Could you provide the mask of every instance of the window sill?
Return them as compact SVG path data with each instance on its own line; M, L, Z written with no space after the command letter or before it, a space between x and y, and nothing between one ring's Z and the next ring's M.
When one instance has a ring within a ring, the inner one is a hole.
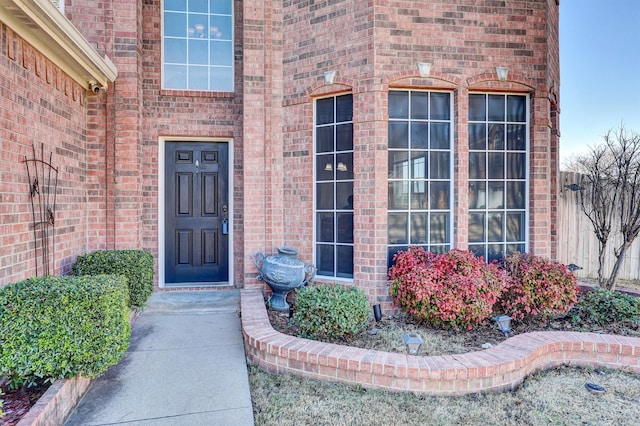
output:
M190 97L211 98L230 99L235 97L235 93L233 92L202 91L198 90L190 90L168 89L161 89L160 94L161 96L182 97Z

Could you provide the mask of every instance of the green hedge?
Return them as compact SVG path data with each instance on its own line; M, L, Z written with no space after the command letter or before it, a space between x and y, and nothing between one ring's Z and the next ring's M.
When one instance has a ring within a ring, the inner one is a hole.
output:
M303 337L317 340L330 339L337 339L360 332L366 328L370 312L369 303L363 291L359 288L354 286L348 287L336 284L319 284L307 286L297 291L293 319L293 323L299 327L299 335Z
M123 276L103 276L34 278L0 287L0 377L7 377L11 386L17 387L38 381L52 382L60 378L69 378L77 375L95 377L120 360L128 346L130 332L127 282Z
M106 274L113 275L123 275L128 278L130 303L130 307L143 306L153 291L153 283L154 267L153 256L148 252L140 250L108 250L104 251L98 251L79 256L72 268L72 274L77 276Z

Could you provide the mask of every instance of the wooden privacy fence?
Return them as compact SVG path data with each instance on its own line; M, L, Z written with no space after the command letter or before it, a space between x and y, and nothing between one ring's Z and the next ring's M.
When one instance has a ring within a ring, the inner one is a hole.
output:
M579 173L569 172L560 172L558 203L558 239L559 243L558 258L561 263L578 265L584 269L575 271L576 276L580 278L598 278L598 257L599 243L594 233L592 224L582 210L580 204L580 192L566 188L572 184L581 185L583 177ZM640 236L627 251L618 276L619 279L640 279ZM605 257L605 277L609 275L613 267L615 260L612 247L619 246L621 238L616 234L619 227L619 222L615 221Z

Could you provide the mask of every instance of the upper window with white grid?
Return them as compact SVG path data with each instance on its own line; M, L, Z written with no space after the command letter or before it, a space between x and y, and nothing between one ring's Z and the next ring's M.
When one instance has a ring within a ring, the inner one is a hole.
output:
M233 15L233 0L163 0L163 65L162 76L164 89L175 89L230 92L234 91Z
M392 264L392 256L399 250L405 250L410 245L420 245L433 252L444 252L451 249L452 195L452 113L451 96L449 92L393 90L389 92L388 155L388 264Z
M315 244L315 261L318 275L343 278L353 278L353 225L354 217L353 194L354 181L353 164L353 103L352 94L317 100L315 107L315 199L316 221Z
M512 252L523 252L527 251L528 195L528 98L524 95L496 94L470 94L469 99L469 221L468 234L469 250L489 261L499 259L505 254Z

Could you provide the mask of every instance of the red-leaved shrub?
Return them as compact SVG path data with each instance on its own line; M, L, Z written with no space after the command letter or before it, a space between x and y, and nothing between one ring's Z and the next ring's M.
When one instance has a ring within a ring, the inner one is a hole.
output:
M390 291L395 303L410 314L433 325L461 329L470 329L484 321L492 314L494 305L498 299L506 282L504 272L495 265L485 263L482 258L477 258L469 251L454 250L438 255L426 251L421 247L411 246L408 251L401 251L394 256L395 264L390 268L389 277L393 281Z
M500 309L515 320L567 313L576 303L579 290L577 285L575 276L561 263L533 255L520 253L514 253L504 257L504 267L509 276L508 283L499 302Z

